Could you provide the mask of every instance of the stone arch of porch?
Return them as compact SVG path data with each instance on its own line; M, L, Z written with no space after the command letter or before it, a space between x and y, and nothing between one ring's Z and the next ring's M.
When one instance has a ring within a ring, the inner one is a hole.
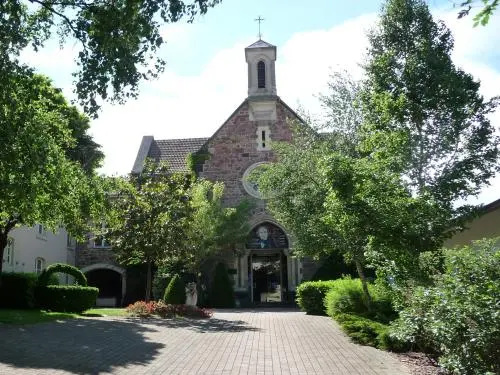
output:
M82 268L80 269L84 274L96 270L110 270L116 272L120 274L121 280L121 298L120 305L124 300L126 292L126 270L123 268L116 265L104 263L97 263Z

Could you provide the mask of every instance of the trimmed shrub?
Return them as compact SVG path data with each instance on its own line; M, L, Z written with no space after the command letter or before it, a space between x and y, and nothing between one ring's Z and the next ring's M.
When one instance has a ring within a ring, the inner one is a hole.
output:
M5 308L27 309L35 307L35 289L37 282L38 275L34 273L2 273L0 276L1 277L0 296L0 307Z
M168 285L165 291L163 300L167 304L185 304L186 299L185 284L177 273L172 279Z
M300 308L308 314L315 315L326 315L326 312L324 304L324 300L325 296L334 284L334 281L307 281L309 282L304 282L299 285L296 290L297 296L296 301Z
M87 280L84 274L77 268L73 266L68 264L59 263L55 263L50 265L44 270L43 270L38 279L38 285L43 286L49 285L51 277L57 273L63 273L68 274L74 277L77 284L81 286L87 286Z
M216 267L211 289L210 302L212 307L223 308L231 308L235 307L235 300L233 287L230 280L226 267L223 262L219 262Z
M381 348L382 336L386 335L389 328L388 325L383 324L364 317L351 314L338 314L335 318L345 332L357 343Z
M367 306L364 298L361 281L358 279L345 278L333 281L330 289L324 298L324 302L327 315L333 317L338 314L343 313L353 313L359 315L367 314ZM372 296L373 288L369 287L369 291Z
M466 246L460 249L444 250L444 273L436 277L434 286L415 288L406 306L400 313L400 318L392 328L393 335L402 340L408 340L423 349L435 351L438 355L440 365L452 373L463 374L500 374L500 316L499 312L500 300L500 251L498 247L499 239L478 241L471 247Z
M0 285L0 308L27 309L34 308L36 304L35 297L35 291L38 281L38 275L34 273L2 273L0 276L1 280ZM58 285L58 278L53 274L48 281L49 285Z
M353 314L366 317L379 322L386 324L395 319L397 315L395 313L388 295L372 284L368 284L368 288L371 298L371 311L368 310L360 279L351 279L349 276L344 278L333 281L331 289L325 297L324 302L327 315L334 317L338 314L344 313Z
M49 266L40 274L35 292L36 303L39 307L47 310L63 312L82 312L94 306L99 290L96 288L87 286L87 280L84 274L77 268L68 264L56 263ZM64 273L73 276L78 285L49 285L50 281L54 277L56 273Z
M80 313L94 306L99 290L98 288L90 287L86 287L75 285L51 285L47 286L39 286L36 290L36 297L38 305L40 308L53 311L64 312L73 312Z

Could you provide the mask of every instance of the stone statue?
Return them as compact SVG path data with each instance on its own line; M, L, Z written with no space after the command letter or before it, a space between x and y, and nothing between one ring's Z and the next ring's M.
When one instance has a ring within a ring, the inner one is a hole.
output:
M186 305L195 306L196 306L198 297L197 294L197 286L196 282L191 282L186 284Z

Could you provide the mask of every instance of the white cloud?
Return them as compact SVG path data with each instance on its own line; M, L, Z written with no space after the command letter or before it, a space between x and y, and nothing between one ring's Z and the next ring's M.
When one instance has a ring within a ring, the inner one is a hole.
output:
M139 98L120 106L105 105L99 119L92 123L92 133L98 143L102 144L106 157L104 172L110 174L124 174L130 172L143 135L154 135L156 139L210 136L231 114L246 96L247 84L247 69L244 57L244 48L255 40L249 39L219 51L203 66L198 75L182 75L169 69L156 81L143 83ZM359 78L363 72L359 65L363 60L367 45L366 32L373 24L377 16L370 14L349 20L328 29L316 30L295 33L282 45L278 46L278 57L276 68L278 94L293 108L299 103L314 113L320 109L315 95L326 90L329 73L333 70L346 69ZM496 15L487 27L473 28L469 19L456 20L456 10L434 11L438 18L443 18L455 36L454 62L482 82L482 92L487 98L500 92L500 68L490 64L497 53L494 46L500 45L500 14ZM70 74L75 67L73 60L77 47L71 46L59 51L56 45L40 53L27 55L27 59L49 75L57 78L56 84L64 87L67 94L72 80ZM173 66L180 64L183 58L192 58L193 37L196 32L192 25L174 24L163 28L162 33L169 42L166 48L175 48L176 54L169 54L169 60L178 59ZM500 186L500 177L479 199L485 203L496 198L496 188ZM494 123L500 126L500 112L494 116ZM186 57L181 54L186 46Z

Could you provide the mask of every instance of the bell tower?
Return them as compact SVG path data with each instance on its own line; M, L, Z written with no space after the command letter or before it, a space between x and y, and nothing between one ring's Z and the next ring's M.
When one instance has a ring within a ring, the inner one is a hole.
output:
M248 67L248 99L260 97L277 97L275 72L276 50L276 46L270 44L260 39L246 48L245 49L245 56Z

